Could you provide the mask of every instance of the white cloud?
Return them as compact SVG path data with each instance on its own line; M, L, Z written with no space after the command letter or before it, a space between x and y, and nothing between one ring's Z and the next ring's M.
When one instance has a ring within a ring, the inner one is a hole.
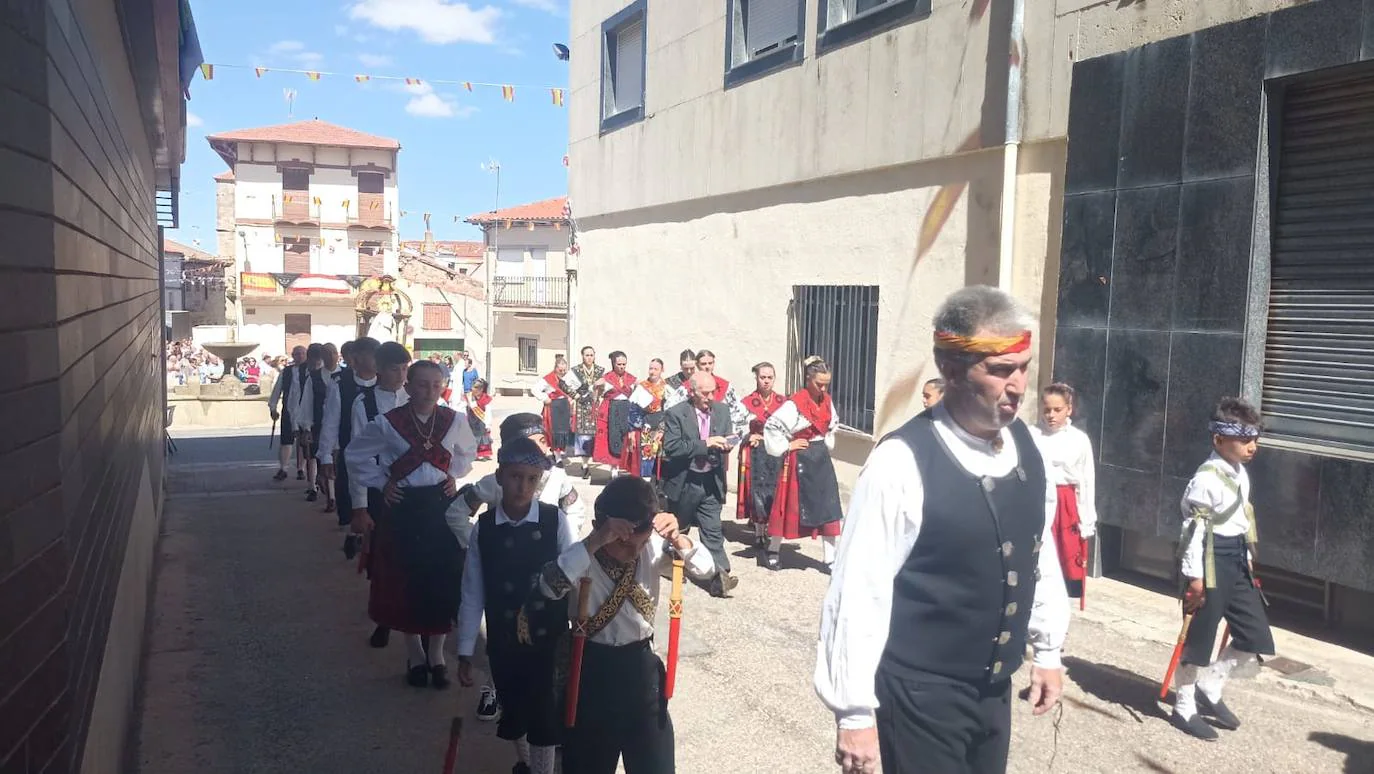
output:
M460 42L481 43L485 44L494 42L496 26L501 14L500 9L488 5L477 9L465 2L450 0L359 0L349 8L349 18L366 21L377 27L390 31L412 30L426 42L439 45Z
M559 0L511 0L516 5L521 6L554 14L561 14L564 10L564 3Z
M394 61L388 56L368 53L358 54L358 60L363 66L371 68L389 67Z
M447 95L442 95L434 91L433 86L427 83L405 86L404 90L411 96L405 107L406 113L419 117L439 118L466 117L477 111L469 106L460 106L455 99Z
M187 127L199 127L203 125L203 120L197 115L188 112L186 116L186 123Z
M305 68L317 68L324 62L324 57L321 53L309 50L303 42L295 40L281 40L271 45L267 51L269 56L276 57Z
M269 53L276 54L287 54L301 51L305 49L305 44L299 41L291 40L283 40L275 43L268 49Z

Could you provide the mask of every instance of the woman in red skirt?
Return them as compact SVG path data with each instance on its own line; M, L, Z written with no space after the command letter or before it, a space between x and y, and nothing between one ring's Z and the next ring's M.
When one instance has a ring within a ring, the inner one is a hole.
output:
M764 423L788 400L772 390L775 380L775 368L771 363L761 362L752 368L756 381L756 390L742 399L742 404L749 413L748 441L740 447L738 468L736 520L750 522L754 530L756 547L763 548L768 545L768 527L781 461L759 448L764 441Z
M1095 506L1095 472L1094 455L1090 440L1083 431L1072 425L1074 390L1066 384L1056 383L1043 389L1040 423L1032 431L1045 463L1047 477L1056 484L1058 496L1057 509L1053 533L1066 584L1071 597L1082 598L1087 565L1087 540L1094 536L1097 518Z
M803 362L804 388L793 394L764 424L764 444L768 454L781 458L781 467L768 525L769 542L765 565L773 571L779 568L781 542L806 537L822 537L825 564L829 566L834 561L836 540L841 533L843 515L836 476L830 453L834 446L836 421L829 391L832 377L829 366L818 356L810 356Z

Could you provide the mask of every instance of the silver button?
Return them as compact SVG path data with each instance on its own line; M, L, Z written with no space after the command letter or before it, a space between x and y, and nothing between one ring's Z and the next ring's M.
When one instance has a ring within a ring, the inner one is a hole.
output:
M1007 616L1011 616L1015 615L1018 609L1018 606L1016 602L1010 602L1006 607L1005 612Z
M996 640L999 645L1004 645L1008 643L1011 635L1011 633L1007 631L1002 631Z
M1010 557L1013 552L1013 544L1009 541L1002 543L1001 552L1004 557Z
M1018 586L1019 578L1017 571L1008 572L1006 581L1008 586L1013 587Z
M1043 542L1042 538L1037 538L1034 544L1033 549L1033 553L1038 554L1042 548Z
M536 541L541 540L542 535L540 531L536 529L532 533L532 539Z
M1000 661L998 661L993 664L992 669L992 674L996 675L1000 674L1003 668L1003 663Z

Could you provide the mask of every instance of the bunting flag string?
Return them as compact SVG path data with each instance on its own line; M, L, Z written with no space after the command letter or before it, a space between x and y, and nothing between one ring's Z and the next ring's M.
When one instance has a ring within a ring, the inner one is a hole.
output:
M499 89L503 100L514 103L517 89L542 90L549 94L552 106L565 107L566 88L556 86L541 86L477 81L364 74L347 74L334 72L215 63L204 63L200 65L200 73L206 81L214 80L219 70L230 69L252 70L259 80L267 73L303 75L312 82L318 82L325 78L350 77L358 84L368 83L372 81L394 81L411 87L434 86L458 86L469 92L474 92L476 87Z

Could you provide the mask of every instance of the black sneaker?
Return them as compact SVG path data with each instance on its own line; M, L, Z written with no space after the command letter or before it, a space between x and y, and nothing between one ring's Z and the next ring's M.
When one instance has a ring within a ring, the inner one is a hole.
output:
M420 688L428 686L430 677L430 668L426 665L422 664L417 666L410 666L408 669L406 680L410 686Z
M1199 714L1211 717L1217 726L1227 730L1237 730L1240 726L1240 720L1225 704L1221 699L1213 703L1200 689L1195 696Z
M282 481L288 478L287 472L283 469L279 469L275 475L272 478L273 481Z
M298 481L303 481L305 478L305 474L303 470L298 470L296 478Z
M766 568L772 571L778 571L780 568L780 556L778 552L770 552L767 553L765 563Z
M354 560L359 550L359 544L361 541L361 536L356 534L348 534L345 539L342 550L347 560Z
M1190 719L1184 719L1176 710L1171 714L1170 721L1173 726L1196 738L1206 741L1216 741L1219 735L1216 730L1204 720L1200 714L1194 714Z
M305 499L308 502L313 502L317 501L318 497L318 492L312 488L311 490L307 492Z
M476 713L477 720L484 722L494 722L499 720L501 715L501 709L495 689L488 685L481 688Z
M515 765L512 770L512 774L531 774L531 770L527 763L520 762Z
M429 667L430 675L430 682L433 687L438 690L445 690L450 687L451 681L448 675L446 665L441 664Z
M369 641L370 647L379 649L387 647L389 641L390 629L383 626L377 626L370 637Z

